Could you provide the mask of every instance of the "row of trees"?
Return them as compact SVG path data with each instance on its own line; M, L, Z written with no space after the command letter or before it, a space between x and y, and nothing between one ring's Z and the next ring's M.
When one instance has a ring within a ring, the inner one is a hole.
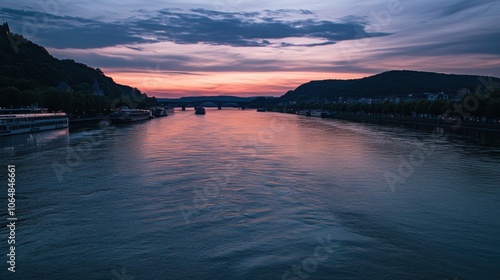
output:
M11 108L19 108L29 106L33 104L37 104L41 107L47 108L51 111L61 111L77 115L108 113L113 109L122 106L127 106L133 108L147 108L156 105L156 100L153 98L147 98L144 94L140 97L131 97L127 98L121 97L116 97L98 96L91 93L83 92L73 92L58 90L52 87L35 89L21 90L12 86L0 88L0 107Z
M500 91L496 91L489 95L488 98L479 98L472 96L467 96L460 101L435 100L435 101L422 100L411 102L396 103L388 102L370 104L358 103L352 103L348 104L344 103L318 104L319 103L296 104L287 107L293 110L306 109L323 109L329 111L352 113L388 114L404 116L412 116L416 114L441 115L447 113L458 115L462 117L465 115L473 116L479 118L485 117L491 119L500 119Z

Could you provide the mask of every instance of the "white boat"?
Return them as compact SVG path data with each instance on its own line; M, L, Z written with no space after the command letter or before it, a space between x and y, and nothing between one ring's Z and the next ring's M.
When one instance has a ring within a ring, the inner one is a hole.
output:
M327 113L322 110L314 110L310 112L310 116L315 117L322 117L323 114L325 113Z
M295 113L299 115L311 116L311 112L308 110L300 110Z
M134 109L122 108L121 110L116 112L109 115L109 120L113 123L127 123L144 120L152 118L152 112L149 110L138 109Z
M0 136L4 136L42 131L54 129L67 128L69 124L68 116L64 113L47 113L46 109L36 108L26 109L0 109Z
M168 112L162 107L155 107L150 109L152 113L155 118L166 116L168 116Z
M171 107L154 107L149 110L151 110L153 115L155 118L160 117L167 116L174 113L174 109Z

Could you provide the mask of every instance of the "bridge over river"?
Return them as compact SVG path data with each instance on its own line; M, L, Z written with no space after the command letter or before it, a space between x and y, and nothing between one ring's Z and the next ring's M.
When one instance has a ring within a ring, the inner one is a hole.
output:
M185 109L189 107L195 107L199 106L206 107L216 107L221 110L224 107L240 108L245 109L255 98L226 97L183 97L178 99L161 98L157 98L158 102L168 106Z

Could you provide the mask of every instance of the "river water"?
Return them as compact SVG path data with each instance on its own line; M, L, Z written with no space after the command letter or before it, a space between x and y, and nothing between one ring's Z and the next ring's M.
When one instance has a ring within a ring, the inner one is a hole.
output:
M16 273L6 271L8 227L3 226L0 232L2 262L0 279L281 279L500 279L500 139L479 134L469 135L396 126L383 126L276 113L261 113L250 110L208 110L206 115L194 115L192 111L179 111L174 115L149 121L120 126L76 128L0 138L2 205L0 219L7 225L7 164L16 165Z

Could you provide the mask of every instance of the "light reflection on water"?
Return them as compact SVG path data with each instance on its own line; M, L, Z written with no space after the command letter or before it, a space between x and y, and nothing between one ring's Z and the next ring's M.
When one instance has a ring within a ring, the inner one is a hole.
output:
M248 110L208 110L205 116L196 116L191 110L154 120L104 129L92 128L36 134L36 140L13 145L13 139L1 139L2 163L18 165L20 227L18 232L20 275L27 279L113 279L113 272L125 272L136 279L280 279L297 264L312 279L385 279L390 278L419 279L474 278L493 279L499 275L500 227L498 202L500 197L498 143L493 140L477 141L468 135L446 134L438 139L431 138L431 132L397 127L370 125L274 113L259 113ZM388 187L384 172L398 173L400 162L422 147L434 147L434 152L393 188ZM313 256L319 240L331 239L331 251L314 269L304 270L302 261ZM57 177L54 164L62 168ZM0 219L6 219L5 213L0 211Z

